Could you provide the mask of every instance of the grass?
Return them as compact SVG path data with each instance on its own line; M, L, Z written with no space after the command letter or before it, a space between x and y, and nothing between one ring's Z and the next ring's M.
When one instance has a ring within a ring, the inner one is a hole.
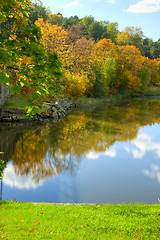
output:
M160 87L156 86L158 87L151 86L153 87L150 87L146 90L145 95L148 96L160 96Z
M78 107L88 109L86 108L90 109L98 107L103 104L115 104L119 103L119 104L127 101L130 99L137 98L150 97L150 96L154 97L160 96L160 87L156 86L157 87L152 86L150 88L149 86L144 95L142 95L139 93L124 93L108 96L107 96L104 98L93 98L81 97L75 100L76 103Z
M148 239L146 240L160 239L160 206L158 205L135 204L109 205L77 205L71 204L67 205L47 204L22 203L6 201L0 201L0 239L21 239L25 240L30 239L70 239L110 239L108 240L117 239Z
M20 109L25 111L27 106L28 106L29 102L29 100L24 98L20 96L17 98L17 96L13 95L11 95L8 100L4 105L3 107L6 108L15 108Z

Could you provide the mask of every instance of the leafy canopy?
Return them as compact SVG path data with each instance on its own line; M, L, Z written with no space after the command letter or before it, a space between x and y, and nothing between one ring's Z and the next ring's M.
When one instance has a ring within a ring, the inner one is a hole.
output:
M40 113L43 106L43 102L51 96L60 92L61 87L59 83L58 83L62 76L61 65L56 54L50 50L46 50L41 41L41 32L38 26L29 24L29 10L32 5L32 0L12 0L8 1L2 0L2 4L0 6L0 81L4 84L9 86L8 89L12 94L23 95L23 98L27 96L28 100L24 107L29 115Z

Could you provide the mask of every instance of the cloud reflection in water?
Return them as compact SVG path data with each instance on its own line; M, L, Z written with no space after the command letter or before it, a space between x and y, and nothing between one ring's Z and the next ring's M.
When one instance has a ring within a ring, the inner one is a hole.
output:
M157 179L157 180L160 185L160 166L156 165L151 165L151 169L150 170L144 169L143 171L144 175L145 175L153 179Z
M125 147L125 150L128 152L133 154L134 159L142 159L145 155L147 151L155 151L158 157L160 157L160 142L154 142L152 139L152 137L144 133L142 133L138 135L137 138L132 141L131 142L134 147L137 147L133 149L132 149L128 147Z
M33 177L31 173L27 174L29 175L24 175L16 174L14 167L11 161L7 164L7 168L5 168L4 173L4 177L3 182L11 187L15 187L19 189L27 189L27 190L31 189L35 189L40 186L42 186L45 180L40 180L37 184L33 179Z
M108 150L107 148L105 152L100 152L102 153L94 151L89 151L85 156L86 158L93 159L93 160L97 159L101 156L104 155L110 157L114 157L112 158L116 157L116 150L114 148L110 147Z

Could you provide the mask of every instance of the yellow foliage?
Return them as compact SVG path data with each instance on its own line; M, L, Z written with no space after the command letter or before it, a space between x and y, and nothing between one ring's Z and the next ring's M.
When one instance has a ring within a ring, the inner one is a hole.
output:
M76 97L85 95L85 94L90 86L90 82L88 78L87 74L83 73L84 72L78 73L76 73L72 74L68 71L65 72L65 77L64 81L65 87L64 93L65 95L76 96Z
M56 25L52 25L52 24L48 22L44 22L42 18L39 18L35 23L36 25L40 27L42 34L42 43L46 48L47 49L53 50L55 52L59 55L60 59L62 59L63 53L66 49L66 44L65 44L67 36L67 32L61 27Z
M131 71L126 71L126 75L128 79L128 86L129 90L133 91L134 92L141 92L142 84L141 79L138 77L133 75Z
M151 75L151 84L158 85L160 85L160 59L155 59L153 60L149 59L149 65L148 63Z

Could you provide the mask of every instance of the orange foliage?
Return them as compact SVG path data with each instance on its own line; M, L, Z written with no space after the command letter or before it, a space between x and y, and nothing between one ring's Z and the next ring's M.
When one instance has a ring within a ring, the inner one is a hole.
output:
M126 45L128 46L121 46L119 47L121 56L121 60L123 61L124 65L127 69L132 70L133 74L136 74L138 69L139 70L142 67L145 61L145 59L141 54L141 53L138 48L134 47L136 46L132 46Z
M109 39L104 38L104 39L101 40L95 44L94 49L93 55L94 59L98 61L99 63L103 64L103 62L107 57L112 56L112 57L116 55L117 49L116 45Z

